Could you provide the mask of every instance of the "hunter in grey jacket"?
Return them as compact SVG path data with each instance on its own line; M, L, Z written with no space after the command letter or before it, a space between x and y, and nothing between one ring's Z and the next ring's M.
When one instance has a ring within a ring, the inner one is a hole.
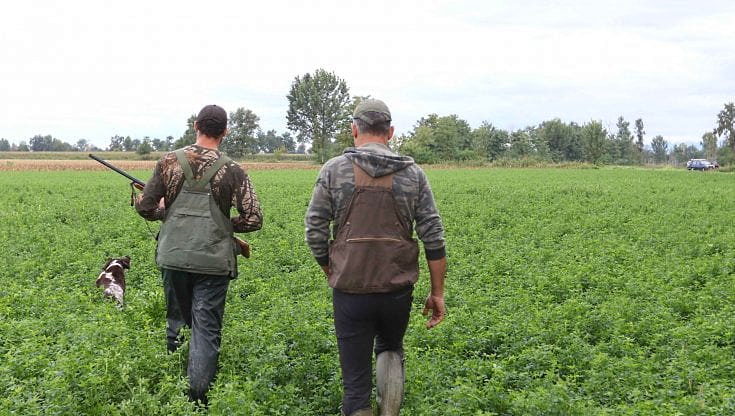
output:
M305 218L305 229L306 241L318 263L323 266L329 263L328 251L330 238L335 237L344 212L355 188L353 162L375 178L393 173L393 193L401 214L404 218L406 224L413 224L417 236L423 242L426 258L430 260L442 259L445 255L444 231L441 219L437 210L429 183L423 170L409 157L395 154L387 146L377 143L369 143L360 147L346 149L342 155L330 159L322 168L313 190L311 199Z

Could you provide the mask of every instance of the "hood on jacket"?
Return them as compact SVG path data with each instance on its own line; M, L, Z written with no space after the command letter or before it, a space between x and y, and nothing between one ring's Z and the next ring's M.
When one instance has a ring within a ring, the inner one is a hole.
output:
M372 177L376 178L400 171L416 163L411 157L398 155L390 151L389 147L375 143L370 143L357 148L349 148L344 151L343 155L348 159L359 166Z

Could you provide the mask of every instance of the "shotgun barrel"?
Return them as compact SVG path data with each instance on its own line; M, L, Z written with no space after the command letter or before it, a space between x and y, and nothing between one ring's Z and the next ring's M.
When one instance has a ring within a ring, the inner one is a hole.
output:
M145 182L142 181L134 177L123 170L112 164L90 153L89 157L93 159L119 174L131 180L135 184L139 185L139 189L145 186Z

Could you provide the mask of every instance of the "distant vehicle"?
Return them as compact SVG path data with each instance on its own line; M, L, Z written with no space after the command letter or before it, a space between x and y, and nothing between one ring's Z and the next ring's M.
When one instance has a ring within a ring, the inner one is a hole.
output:
M688 170L696 170L705 171L715 169L720 166L705 159L690 159L686 166Z

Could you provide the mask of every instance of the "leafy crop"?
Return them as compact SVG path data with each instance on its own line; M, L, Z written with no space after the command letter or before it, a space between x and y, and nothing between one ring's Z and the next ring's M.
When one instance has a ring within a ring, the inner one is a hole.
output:
M733 227L733 175L664 170L619 169L437 169L427 171L446 227L449 268L447 284L448 317L439 327L427 332L421 312L429 281L424 267L415 293L414 310L406 339L407 382L403 415L713 415L735 413L735 231ZM157 225L144 223L129 205L129 185L111 172L3 172L0 181L5 193L0 204L0 407L4 414L41 415L105 414L116 415L194 414L198 411L185 399L184 351L166 354L164 327L165 306L153 255ZM276 415L337 414L340 400L340 375L331 317L331 293L303 241L303 217L316 174L314 170L258 170L250 172L266 216L263 230L246 236L253 246L253 258L240 264L240 277L231 284L227 302L219 375L211 393L210 414ZM106 256L131 255L125 310L119 312L93 285ZM144 180L149 172L132 172Z

